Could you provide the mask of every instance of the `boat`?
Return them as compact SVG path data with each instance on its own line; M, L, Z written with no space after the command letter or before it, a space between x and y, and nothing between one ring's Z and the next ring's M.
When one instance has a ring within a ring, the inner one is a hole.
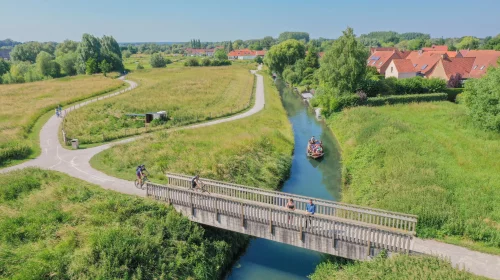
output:
M306 149L306 153L308 157L310 157L314 159L316 159L320 158L324 156L324 152L323 148L322 143L321 141L317 141L313 144L312 145L312 150L314 150L318 149L318 144L321 151L321 152L316 151L316 152L310 150L310 145L308 142L308 145Z

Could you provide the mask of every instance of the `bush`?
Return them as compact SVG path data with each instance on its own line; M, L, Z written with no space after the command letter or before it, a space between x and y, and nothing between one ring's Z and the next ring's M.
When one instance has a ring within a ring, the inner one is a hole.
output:
M154 53L156 54L152 54L150 59L150 63L153 68L162 68L166 66L167 64L167 63L164 57L159 53Z
M418 102L444 101L448 99L448 94L444 93L431 93L429 94L422 94L400 95L396 95L380 97L368 98L366 105L371 106L380 106L398 104Z
M210 66L211 64L211 62L209 58L203 58L202 61L202 65L205 66Z
M458 95L462 93L464 89L462 88L448 88L443 91L444 92L448 94L448 100L452 102L455 102Z
M186 66L194 67L196 66L200 66L200 63L198 59L193 57L191 58L190 58L183 64Z
M461 93L459 94L457 94L455 98L455 102L458 104L463 104L464 102L463 98L463 94Z
M468 114L476 123L480 127L490 130L500 132L500 70L497 68L491 68L486 75L479 79L475 79L466 82L465 86L464 97L465 104L468 108Z
M139 62L136 67L136 70L139 70L144 69L144 68Z
M366 79L361 83L360 89L367 93L368 97L374 97L380 95L396 95L411 94L434 93L443 92L447 89L445 80L437 78L432 78L428 79L420 77L416 77L404 79L397 79L393 77L385 79L380 79L375 76Z

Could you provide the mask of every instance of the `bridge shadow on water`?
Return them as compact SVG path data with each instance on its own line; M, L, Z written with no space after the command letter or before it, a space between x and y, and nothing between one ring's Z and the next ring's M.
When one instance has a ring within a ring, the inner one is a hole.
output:
M293 127L295 145L290 177L283 186L282 191L307 196L339 201L341 184L341 171L339 147L336 140L324 123L317 121L312 111L302 101L300 97L289 89L283 87L278 79L277 83L281 95L283 104ZM233 268L227 279L304 279L313 272L315 268L326 256L320 253L293 246L257 238L252 240L246 251ZM320 160L309 159L306 155L306 148L307 142L312 135L323 141L325 156Z

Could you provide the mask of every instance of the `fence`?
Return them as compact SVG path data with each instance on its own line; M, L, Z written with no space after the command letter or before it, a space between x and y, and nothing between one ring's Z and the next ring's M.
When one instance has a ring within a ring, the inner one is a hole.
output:
M200 209L218 214L240 218L242 227L247 220L269 225L269 230L272 231L272 226L276 226L295 231L301 234L304 232L335 240L342 240L370 247L385 249L397 252L409 252L413 236L408 233L375 225L345 220L330 216L320 215L310 216L299 211L292 212L274 205L268 205L253 201L198 193L175 186L164 186L151 183L147 183L147 196L154 199L191 208L191 213L194 213L194 209Z
M290 198L294 199L296 209L305 211L309 199L313 199L318 214L356 221L400 230L414 235L417 222L417 216L408 214L394 212L342 203L275 191L260 189L236 184L232 184L208 179L201 179L208 192L240 199L252 200L261 203L280 207L284 207ZM168 184L185 188L190 188L192 176L171 173L167 173L168 180Z

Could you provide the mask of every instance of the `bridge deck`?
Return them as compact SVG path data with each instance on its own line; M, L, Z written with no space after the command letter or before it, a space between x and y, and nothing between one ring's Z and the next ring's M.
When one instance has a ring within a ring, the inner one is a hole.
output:
M210 194L195 192L185 187L170 185L162 185L147 183L147 197L173 204L177 208L188 209L186 214L193 220L214 226L234 231L240 232L289 244L319 251L357 259L365 259L384 249L390 252L403 252L407 253L411 250L413 235L407 231L399 229L347 219L320 213L311 217L304 210L290 211L281 206L220 194ZM204 218L197 220L193 218L199 210L205 214ZM220 223L221 217L232 219L233 223ZM343 242L341 247L346 249L340 252L338 242ZM280 231L280 237L275 237L276 231ZM207 215L212 217L207 223ZM238 226L233 225L236 219ZM264 226L268 230L262 230ZM354 251L354 253L344 251Z
M313 199L318 214L371 224L399 230L415 235L415 231L417 222L417 216L413 215L360 206L298 195L276 191L267 190L235 184L228 183L202 178L200 178L208 191L212 194L218 194L235 198L249 200L269 205L284 207L289 198L293 198L297 209L305 211L309 199ZM171 173L167 173L168 180L168 184L185 188L190 188L192 176Z

